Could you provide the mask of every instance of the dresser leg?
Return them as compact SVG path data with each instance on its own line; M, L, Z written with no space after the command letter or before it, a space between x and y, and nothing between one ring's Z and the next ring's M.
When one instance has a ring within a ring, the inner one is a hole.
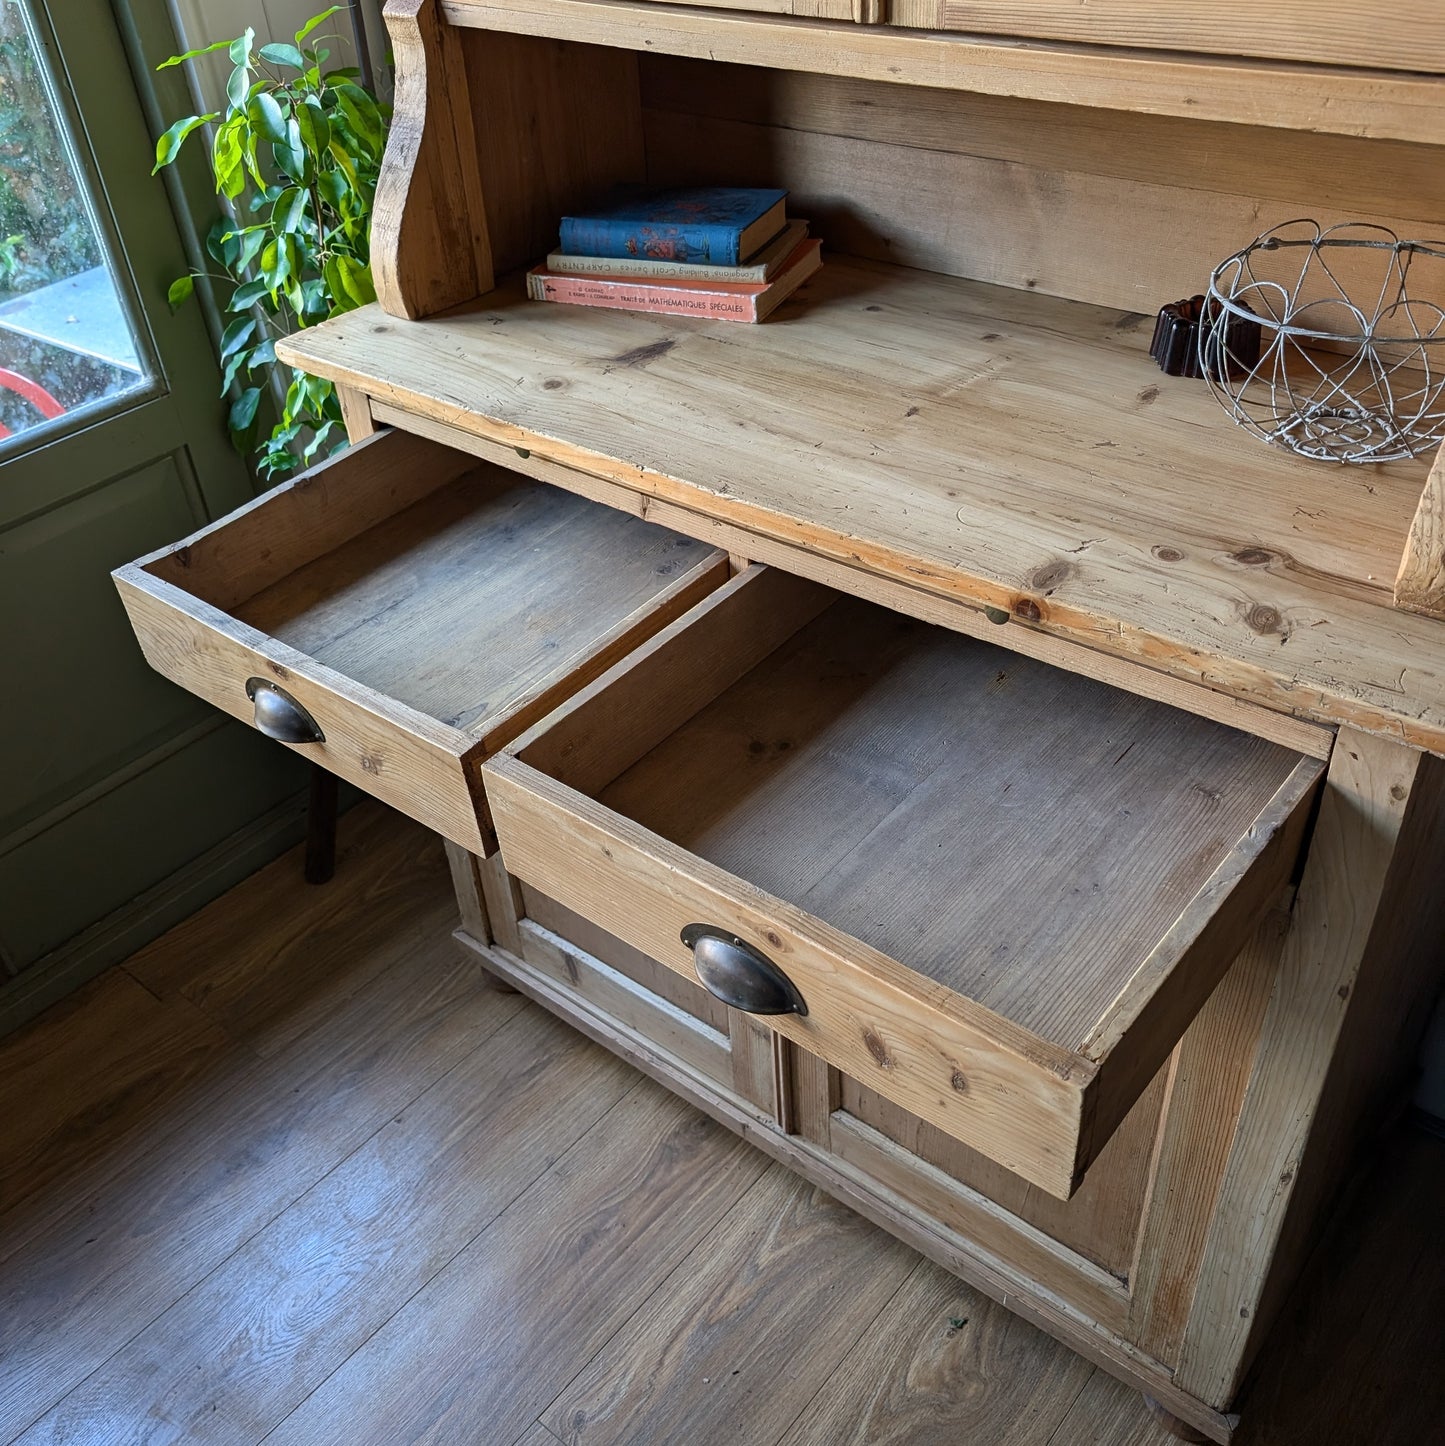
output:
M1145 1393L1143 1400L1146 1407L1153 1418L1168 1432L1182 1441L1192 1443L1208 1443L1211 1438L1202 1433L1195 1427L1175 1416L1156 1400Z
M315 763L310 765L310 779L304 871L306 882L313 884L324 884L332 879L335 863L338 802L338 778Z

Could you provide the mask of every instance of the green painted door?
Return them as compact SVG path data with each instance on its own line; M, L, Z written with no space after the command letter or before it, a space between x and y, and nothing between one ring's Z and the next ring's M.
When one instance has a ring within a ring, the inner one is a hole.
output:
M0 1028L18 1021L190 911L297 835L304 776L296 760L243 727L222 719L145 667L108 576L109 570L222 514L253 495L250 475L227 443L212 342L198 306L169 312L166 285L188 265L164 184L149 175L153 130L127 57L143 51L147 70L172 47L163 0L135 0L124 8L125 34L108 0L0 0L0 965ZM163 103L178 113L186 101L173 93Z

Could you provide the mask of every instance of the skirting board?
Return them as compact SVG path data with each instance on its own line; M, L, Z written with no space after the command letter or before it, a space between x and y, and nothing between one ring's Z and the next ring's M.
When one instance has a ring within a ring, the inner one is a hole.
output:
M0 1036L10 1033L111 966L119 962L303 839L306 829L307 793L301 790L113 913L104 917L0 987ZM343 798L343 807L355 799Z

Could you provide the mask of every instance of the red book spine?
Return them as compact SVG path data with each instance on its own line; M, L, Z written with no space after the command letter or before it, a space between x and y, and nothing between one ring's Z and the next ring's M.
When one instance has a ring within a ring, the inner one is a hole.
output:
M758 320L757 297L766 287L737 284L704 290L694 287L652 285L625 280L605 280L584 276L531 272L527 279L529 295L534 299L608 308L746 321Z

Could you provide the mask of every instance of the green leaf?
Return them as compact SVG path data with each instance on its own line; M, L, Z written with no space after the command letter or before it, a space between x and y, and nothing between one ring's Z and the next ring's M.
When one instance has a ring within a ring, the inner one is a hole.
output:
M334 88L338 103L356 135L375 153L381 149L385 133L385 125L375 101L360 87L350 82L344 82Z
M156 67L158 71L173 67L200 56L228 48L234 42L222 40L169 58Z
M254 131L266 141L275 143L284 141L286 134L286 115L282 107L270 92L262 90L255 95L248 106L248 117Z
M243 157L245 169L251 176L257 187L264 188L266 184L265 178L260 171L257 156L258 139L254 131L248 125L245 134L245 141L243 151Z
M268 337L260 343L250 352L249 365L252 370L265 366L274 364L276 360L274 348L274 340Z
M206 236L206 250L213 260L234 273L238 269L237 264L241 250L241 241L232 228L228 217L220 216L212 224Z
M338 169L330 169L322 172L318 178L317 188L323 201L340 215L346 211L346 201L350 194L350 186L344 173Z
M271 296L274 302L291 278L293 250L285 243L295 238L279 237L267 242L259 257L262 276L266 280Z
M156 161L151 174L155 174L163 167L171 164L175 159L185 139L197 128L218 118L218 112L204 115L194 115L182 118L169 127L156 143Z
M240 238L240 250L236 270L242 272L249 270L256 260L268 238L270 228L263 226L245 228Z
M299 48L307 37L323 23L333 15L347 7L338 4L331 7L310 18L295 35L295 41Z
M247 387L237 398L231 406L228 418L228 424L232 431L244 432L255 420L262 391L257 387Z
M337 165L353 188L359 186L359 179L354 159L343 144L337 135L333 133L329 146L329 150Z
M294 117L287 122L285 140L272 146L277 167L298 184L307 184L307 155L301 140L299 125Z
M259 57L275 65L283 65L299 70L304 70L306 62L300 50L295 46L282 43L270 43L260 48Z
M251 63L251 54L255 36L254 28L248 26L244 34L230 42L228 46L229 57L236 67L249 67Z
M239 196L245 185L243 138L245 122L243 116L238 114L228 119L216 132L213 148L213 167L216 179L217 191L232 199Z
M231 356L224 364L222 384L219 395L225 397L231 389L248 357L248 352L244 348Z
M315 459L317 454L327 443L335 428L335 422L326 421L316 433L312 441L306 448L303 454L303 460L309 464Z
M232 71L226 82L226 92L228 103L232 110L238 112L245 109L249 88L249 70L244 66L237 65Z
M268 294L268 288L263 280L255 279L244 283L235 289L226 308L228 312L239 312L246 311L260 302Z
M292 187L282 192L273 209L271 223L276 232L284 234L292 233L298 230L306 218L308 196L305 190L298 187Z
M352 258L344 255L337 258L346 291L354 300L358 306L368 304L376 300L376 294L369 265L364 265Z
M297 108L296 118L302 142L318 162L329 147L331 128L320 101L315 96L308 96L304 104Z
M236 318L229 323L222 334L220 355L223 360L237 353L247 342L255 331L257 324L255 318L250 316L242 316Z
M194 293L194 277L188 274L173 281L168 289L167 298L169 304L173 310L178 307Z
M376 296L369 267L346 255L334 255L326 261L323 272L334 303L330 315L339 315L375 300Z

